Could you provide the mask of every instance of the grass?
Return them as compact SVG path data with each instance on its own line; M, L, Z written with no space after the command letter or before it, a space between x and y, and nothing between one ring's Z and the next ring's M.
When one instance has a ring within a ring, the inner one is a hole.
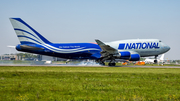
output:
M15 60L0 60L0 64L13 64L11 65L15 64L19 64L34 65L42 65L46 62L44 61L29 61ZM146 64L143 66L180 66L179 64L162 64L164 65L160 64ZM67 62L65 61L52 61L53 64L64 64ZM77 61L72 61L69 63L76 64L81 63ZM116 63L116 66L122 66L122 63ZM134 64L132 63L127 64L130 66L134 66ZM105 65L108 66L108 62L105 62Z
M28 101L35 100L45 101L52 100L96 100L117 100L123 101L130 100L134 101L145 100L169 100L176 101L180 100L180 69L174 68L139 68L117 67L43 67L39 66L31 67L18 67L0 66L0 100Z

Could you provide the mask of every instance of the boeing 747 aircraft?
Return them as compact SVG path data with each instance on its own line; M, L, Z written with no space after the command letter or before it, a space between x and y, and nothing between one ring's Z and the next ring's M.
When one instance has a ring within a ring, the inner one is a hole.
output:
M141 57L154 56L157 60L157 56L166 52L170 50L170 47L159 40L157 39L138 39L122 40L110 42L105 43L97 39L96 38L96 43L53 43L49 41L40 34L20 18L10 18L10 20L20 42L15 48L19 51L32 53L57 57L69 59L87 59L96 60L99 64L104 65L106 60L110 60L109 65L110 66L115 66L116 64L116 59L123 59L131 61L138 61Z

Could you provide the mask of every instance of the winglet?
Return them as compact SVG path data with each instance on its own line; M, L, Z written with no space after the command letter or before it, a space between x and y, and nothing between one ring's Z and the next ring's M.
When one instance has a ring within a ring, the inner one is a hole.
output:
M99 46L106 45L104 43L97 39L95 39L95 40Z

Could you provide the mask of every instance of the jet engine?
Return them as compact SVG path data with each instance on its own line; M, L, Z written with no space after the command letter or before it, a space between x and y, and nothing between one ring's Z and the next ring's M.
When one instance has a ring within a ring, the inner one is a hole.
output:
M115 58L120 59L124 59L129 60L131 56L131 53L127 51L122 51L124 52L119 52L119 54L118 55L114 55Z
M115 58L118 59L123 59L133 61L139 61L140 59L140 55L138 54L131 54L131 53L127 51L122 51L124 52L119 52L119 54L118 55L114 55Z
M140 59L140 55L138 54L131 54L130 62L131 61L139 61Z

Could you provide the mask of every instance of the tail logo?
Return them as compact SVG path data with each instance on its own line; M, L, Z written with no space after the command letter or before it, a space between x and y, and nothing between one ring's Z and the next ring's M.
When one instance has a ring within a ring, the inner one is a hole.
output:
M22 43L20 44L43 44L52 43L50 42L41 35L30 26L21 19L19 18L10 18L10 20L13 26L18 38L20 39L18 40Z

